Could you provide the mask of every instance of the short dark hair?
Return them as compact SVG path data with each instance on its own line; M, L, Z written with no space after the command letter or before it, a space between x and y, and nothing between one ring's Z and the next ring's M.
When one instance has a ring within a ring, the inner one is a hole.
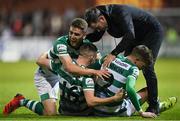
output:
M84 18L88 24L89 27L91 23L96 23L98 19L99 16L102 15L100 10L95 7L91 7L93 8L86 9L85 13Z
M85 33L87 31L88 25L86 21L84 19L80 18L76 18L72 20L74 21L71 22L71 26L76 27L82 29Z
M147 46L143 45L139 45L135 47L134 47L131 54L142 60L146 65L147 66L152 64L153 63L153 59L152 52Z
M97 48L94 44L90 43L85 43L81 45L79 51L80 55L84 56L88 56L93 53L93 54L96 53L97 53L98 49Z

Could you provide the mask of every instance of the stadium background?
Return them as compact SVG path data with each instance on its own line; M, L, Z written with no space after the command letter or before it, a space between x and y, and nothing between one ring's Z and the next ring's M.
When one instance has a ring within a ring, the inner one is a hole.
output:
M0 0L0 120L21 120L25 120L29 118L34 118L34 120L45 120L42 118L38 119L38 116L25 109L17 110L13 115L8 118L3 117L1 112L4 104L14 96L16 92L20 92L24 94L29 98L38 100L38 96L33 81L33 74L37 67L35 60L41 53L47 50L51 47L53 40L59 36L66 34L69 28L69 24L74 17L83 17L84 10L89 7L96 5L113 3L126 4L138 7L146 10L150 12L159 19L164 28L164 39L155 68L159 79L159 96L161 99L165 99L170 96L174 96L179 97L179 92L178 87L180 83L180 41L179 37L180 33L180 0L102 0L65 0L67 1L59 0ZM106 54L112 50L122 38L113 38L106 32L100 42L95 43L103 54ZM156 119L160 120L180 120L180 104L178 103L175 108L162 114L161 116ZM146 85L141 73L136 89L139 89ZM111 118L107 120L124 120L127 118ZM72 118L63 117L58 120L68 120ZM74 118L77 120L87 120L84 118ZM129 119L142 119L137 117L133 117ZM97 120L105 120L107 119L97 118ZM54 120L56 118L50 118Z

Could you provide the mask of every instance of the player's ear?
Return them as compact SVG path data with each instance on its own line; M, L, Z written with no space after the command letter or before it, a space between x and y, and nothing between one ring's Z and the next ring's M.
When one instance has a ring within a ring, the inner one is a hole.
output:
M100 21L105 21L105 17L102 15L100 15L98 19Z

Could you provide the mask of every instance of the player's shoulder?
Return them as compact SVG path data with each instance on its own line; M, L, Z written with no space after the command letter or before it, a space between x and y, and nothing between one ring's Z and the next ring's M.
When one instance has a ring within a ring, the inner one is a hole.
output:
M66 35L64 36L62 36L56 39L54 43L55 45L58 44L67 44L68 36Z
M130 74L137 79L139 75L140 72L137 66L132 66L130 69Z
M89 39L83 39L83 43L91 43Z

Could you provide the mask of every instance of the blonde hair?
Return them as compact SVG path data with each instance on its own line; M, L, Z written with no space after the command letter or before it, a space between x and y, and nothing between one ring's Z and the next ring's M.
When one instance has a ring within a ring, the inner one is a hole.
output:
M77 18L73 19L73 20L71 24L71 26L79 28L85 32L87 31L88 25L86 21L84 19L80 18Z

